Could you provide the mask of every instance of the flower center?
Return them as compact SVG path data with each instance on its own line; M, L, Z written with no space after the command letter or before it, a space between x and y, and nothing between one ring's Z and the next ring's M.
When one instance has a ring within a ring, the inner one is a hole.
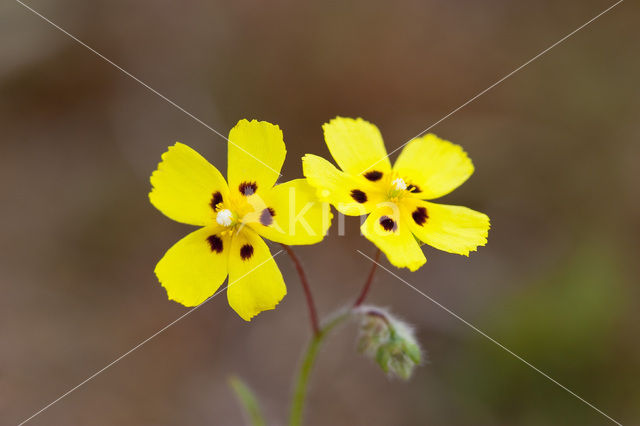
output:
M395 190L398 191L406 190L407 189L407 185L405 181L401 178L397 178L391 182L392 185Z
M387 189L387 200L393 202L397 202L406 195L407 192L411 192L412 185L408 184L403 178L394 173L389 178Z
M219 225L227 227L231 226L233 222L233 213L228 209L223 209L218 212L216 217L216 221Z

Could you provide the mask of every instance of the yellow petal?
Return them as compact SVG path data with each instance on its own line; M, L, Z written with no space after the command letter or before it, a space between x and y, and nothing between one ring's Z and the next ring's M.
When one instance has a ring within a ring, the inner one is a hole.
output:
M415 199L404 199L402 206L404 220L410 224L411 231L423 242L444 251L468 256L469 252L476 250L478 246L486 245L490 223L489 216L465 207L437 204Z
M273 309L283 298L287 292L283 278L266 244L261 237L248 227L244 227L241 231L235 234L232 240L229 258L229 285L227 289L228 300L230 305L244 320L248 321L262 311Z
M263 197L264 205L260 206L254 219L249 222L249 226L262 236L270 240L291 245L313 244L321 241L325 235L331 223L332 216L328 204L320 202L316 196L316 190L304 179L296 179L276 186Z
M154 206L168 217L176 221L189 224L202 226L210 224L216 218L211 204L213 200L226 200L228 196L228 189L225 181L220 172L198 153L188 146L178 142L169 148L162 156L161 162L151 176L150 180L153 188L149 195L149 199Z
M366 214L372 211L378 203L384 200L383 195L379 187L361 176L352 176L339 170L325 159L311 154L306 154L303 158L303 172L309 183L317 189L317 197L322 201L332 203L337 210L346 215L358 216Z
M381 250L385 253L390 263L397 267L405 267L414 272L427 261L418 243L409 229L409 224L401 219L401 213L399 207L393 203L388 202L379 205L373 213L372 212L361 227L362 234L371 241Z
M338 117L323 125L325 141L333 157L342 170L352 175L357 176L374 171L385 173L390 171L391 167L381 134L375 125L360 118L356 119Z
M250 121L241 120L231 130L229 134L228 159L228 175L229 187L233 197L248 195L256 192L260 192L271 188L277 180L286 155L286 151L282 132L278 126L267 122L254 120Z
M228 257L230 249L230 239L220 234L223 228L215 226L200 229L189 234L170 248L156 266L155 272L160 282L167 292L169 298L186 306L195 306L205 301L208 297L212 296L224 281L228 273Z
M414 139L405 146L394 165L394 170L409 183L417 187L413 192L421 199L432 199L440 197L449 193L459 186L471 176L474 170L473 164L465 152L460 146L439 138L433 134L428 134L422 137Z

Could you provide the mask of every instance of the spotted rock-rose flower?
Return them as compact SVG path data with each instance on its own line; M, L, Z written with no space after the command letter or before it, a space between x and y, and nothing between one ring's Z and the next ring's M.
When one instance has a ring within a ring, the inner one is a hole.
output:
M361 227L362 234L383 251L393 265L415 271L427 261L418 240L443 251L465 255L486 243L490 224L488 216L465 207L438 204L428 201L448 194L468 179L474 171L473 164L461 147L430 134L412 140L404 148L393 166L388 157L381 134L376 126L360 118L356 119L338 117L323 125L325 141L340 170L323 158L309 154L303 156L303 171L310 184L317 188L319 198L332 204L342 213L348 215L369 215Z
M304 178L275 185L285 158L286 152L282 133L278 126L265 122L241 120L230 132L228 150L228 184L218 170L187 145L176 143L163 154L161 162L151 176L152 190L149 195L151 203L172 220L200 227L170 248L156 266L155 273L171 299L186 306L197 306L212 296L229 275L227 297L230 306L244 319L248 321L262 311L272 309L283 299L287 291L283 278L263 238L286 244L313 244L322 240L330 224L330 215L317 199L314 190Z

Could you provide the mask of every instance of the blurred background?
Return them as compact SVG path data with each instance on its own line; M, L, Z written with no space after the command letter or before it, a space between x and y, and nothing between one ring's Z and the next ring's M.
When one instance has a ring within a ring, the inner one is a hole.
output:
M640 119L638 2L627 1L431 130L465 147L477 167L472 179L441 201L465 205L488 214L493 222L488 245L467 258L424 248L429 262L415 274L402 269L398 274L623 424L640 423L640 293L638 289L640 239ZM187 311L169 300L153 274L154 265L169 247L192 229L167 219L148 203L149 177L166 148L177 140L192 146L225 173L226 142L14 1L0 4L0 194L2 213L0 224L0 424L16 424ZM320 125L337 115L360 116L379 125L389 152L613 3L603 0L514 2L505 0L305 2L210 1L30 0L29 5L225 135L240 118L257 118L281 125L288 148L283 179L301 177L300 157L307 152L328 156ZM308 425L602 425L611 422L385 272L378 271L368 302L387 307L415 326L429 360L408 383L388 380L377 366L355 353L356 326L349 324L329 338L320 355L312 380L306 415ZM30 422L34 425L240 425L245 421L227 381L235 373L255 390L271 425L285 424L295 366L310 335L303 295L291 261L281 254L278 259L290 292L279 307L246 324L229 308L224 296L213 300ZM374 247L358 233L358 218L346 222L347 236L339 237L335 226L323 244L296 249L307 269L322 316L354 300L371 265L355 249L374 254Z

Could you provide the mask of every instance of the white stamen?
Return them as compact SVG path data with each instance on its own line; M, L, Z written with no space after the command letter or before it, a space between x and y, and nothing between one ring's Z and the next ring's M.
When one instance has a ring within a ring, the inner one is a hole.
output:
M231 225L232 223L232 219L233 215L231 211L228 209L223 209L217 213L216 220L216 222L220 225L227 227Z
M406 190L407 186L405 182L402 178L398 178L394 180L393 179L392 184L396 190Z

